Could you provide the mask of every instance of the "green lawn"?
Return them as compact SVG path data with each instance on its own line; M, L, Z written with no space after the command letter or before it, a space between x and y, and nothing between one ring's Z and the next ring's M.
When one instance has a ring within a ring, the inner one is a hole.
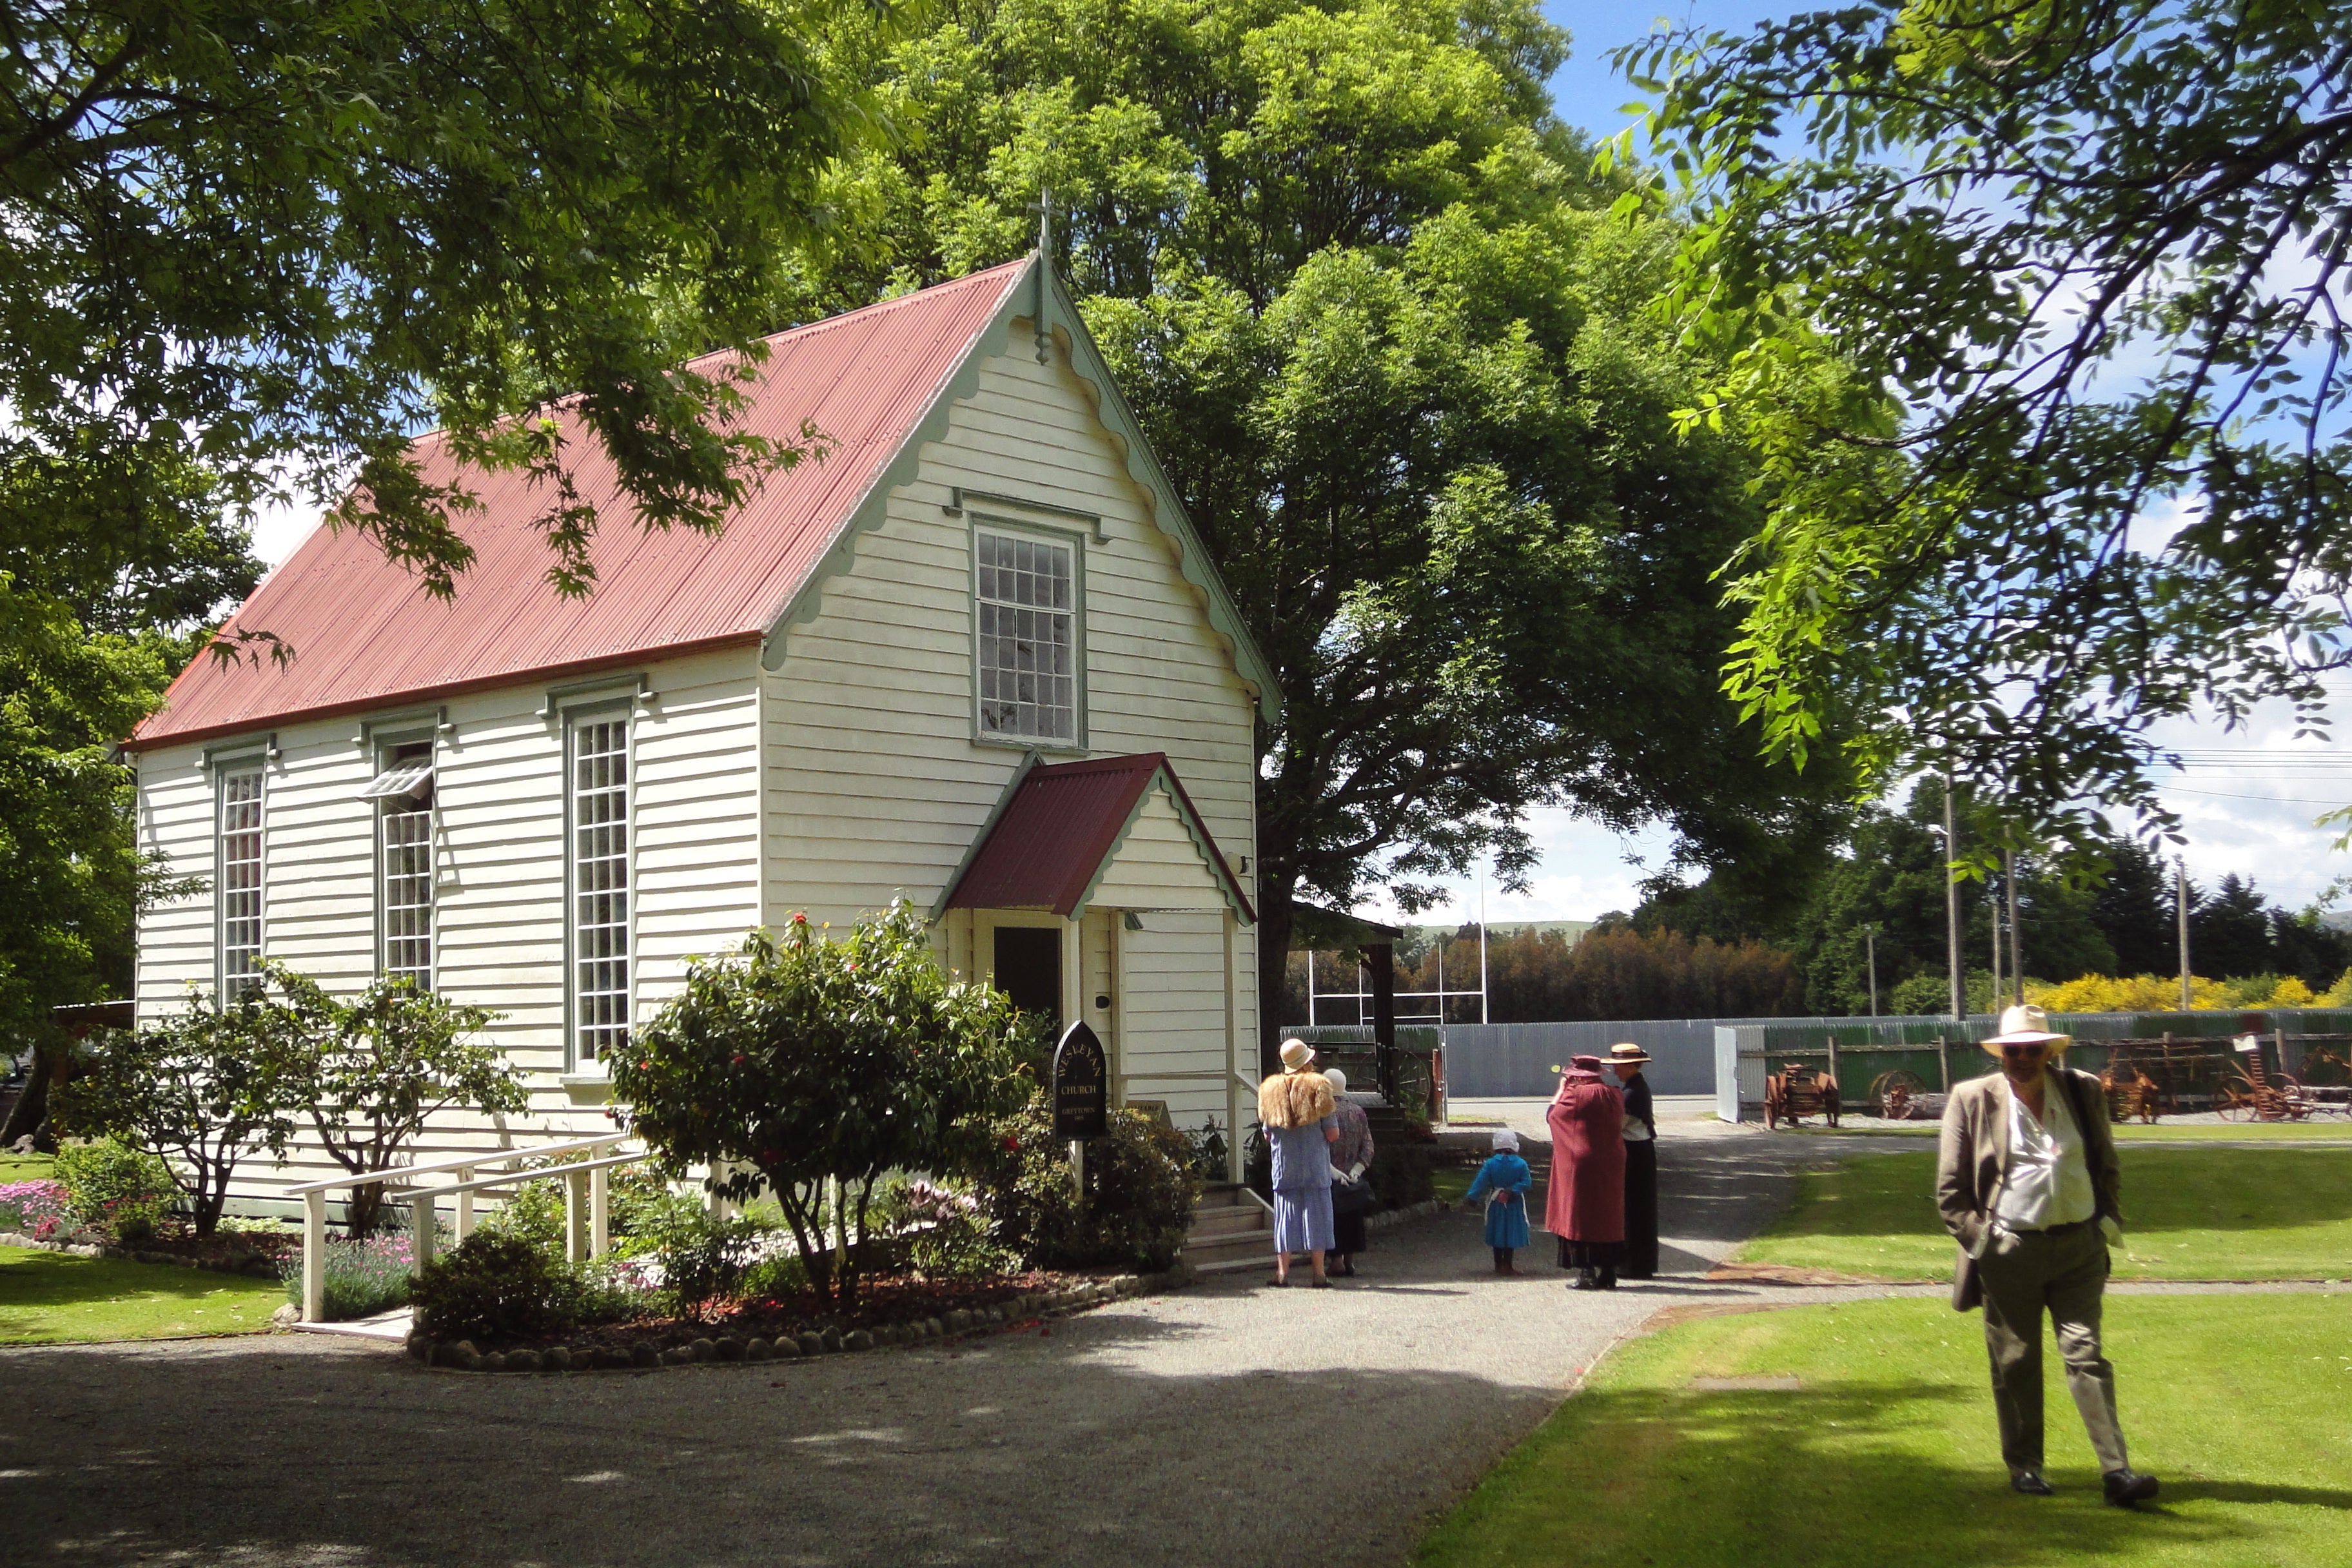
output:
M0 1344L110 1341L196 1336L251 1331L266 1327L273 1310L286 1300L279 1281L225 1275L207 1271L79 1257L41 1250L0 1247Z
M54 1160L52 1156L37 1154L27 1155L0 1152L0 1184L53 1178L54 1173Z
M2114 1263L2117 1278L2284 1279L2352 1277L2352 1155L2327 1151L2127 1148L2121 1151L2126 1235ZM1831 1172L1802 1174L1796 1201L1768 1232L1736 1253L1735 1261L1824 1268L1896 1279L1949 1279L1955 1253L1933 1206L1934 1153L1905 1151L1850 1156Z
M2116 1123L2112 1129L2119 1145L2137 1143L2228 1142L2331 1144L2352 1138L2352 1120L2329 1119L2295 1122ZM1937 1121L1848 1121L1835 1130L1812 1122L1780 1131L1827 1138L1874 1136L1912 1136L1933 1140L1940 1131Z
M2048 1457L2055 1499L2011 1494L1999 1454L1979 1319L1916 1297L1698 1320L1631 1343L1601 1363L1588 1384L1433 1529L1414 1560L1433 1568L1572 1564L1584 1568L2332 1568L2352 1562L2352 1425L2341 1417L2352 1378L2352 1297L2297 1295L2261 1298L2111 1298L2105 1336L2134 1462L2163 1481L2158 1505L2136 1512L2102 1505L2095 1461L2049 1353ZM1695 1379L1796 1379L1797 1387L1706 1390Z

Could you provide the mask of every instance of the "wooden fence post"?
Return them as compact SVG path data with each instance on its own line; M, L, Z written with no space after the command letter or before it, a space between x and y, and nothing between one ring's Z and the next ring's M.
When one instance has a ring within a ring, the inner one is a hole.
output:
M325 1193L314 1191L304 1194L304 1229L301 1269L302 1321L311 1322L322 1321L326 1203Z

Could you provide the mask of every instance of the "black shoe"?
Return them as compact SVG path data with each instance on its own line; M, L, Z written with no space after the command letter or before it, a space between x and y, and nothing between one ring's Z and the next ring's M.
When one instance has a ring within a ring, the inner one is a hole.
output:
M1575 1279L1570 1281L1569 1288L1574 1290L1593 1290L1601 1288L1596 1270L1586 1268L1579 1271Z
M1618 1287L1619 1279L1615 1270L1601 1270L1593 1288L1605 1290L1615 1290Z
M2117 1506L2129 1506L2154 1500L2158 1493L2159 1484L2157 1479L2126 1468L2105 1473L2103 1479L2105 1502Z
M2042 1497L2054 1495L2054 1489L2038 1471L2030 1469L2018 1472L2012 1476L2011 1484L2013 1490L2025 1495Z

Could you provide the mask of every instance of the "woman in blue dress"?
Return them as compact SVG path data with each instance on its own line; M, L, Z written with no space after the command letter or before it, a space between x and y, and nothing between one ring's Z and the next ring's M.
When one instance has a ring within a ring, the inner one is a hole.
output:
M1516 1276L1514 1254L1517 1249L1529 1245L1530 1236L1524 1197L1531 1184L1531 1173L1526 1161L1517 1153L1517 1135L1506 1129L1493 1135L1491 1158L1482 1165L1465 1198L1466 1204L1486 1196L1485 1237L1493 1252L1496 1275Z
M1328 1287L1324 1258L1334 1238L1329 1146L1340 1137L1332 1087L1323 1076L1311 1068L1315 1052L1302 1041L1293 1038L1281 1043L1284 1072L1266 1078L1259 1091L1260 1121L1271 1152L1275 1214L1276 1287L1286 1286L1293 1255L1304 1251L1310 1257L1314 1287Z

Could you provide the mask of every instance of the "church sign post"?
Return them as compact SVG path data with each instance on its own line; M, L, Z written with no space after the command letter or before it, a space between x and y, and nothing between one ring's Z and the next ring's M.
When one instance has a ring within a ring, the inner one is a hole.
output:
M1051 1079L1055 1135L1069 1142L1074 1178L1083 1199L1083 1164L1085 1142L1107 1133L1107 1056L1097 1037L1085 1021L1077 1021L1066 1031L1053 1057Z

